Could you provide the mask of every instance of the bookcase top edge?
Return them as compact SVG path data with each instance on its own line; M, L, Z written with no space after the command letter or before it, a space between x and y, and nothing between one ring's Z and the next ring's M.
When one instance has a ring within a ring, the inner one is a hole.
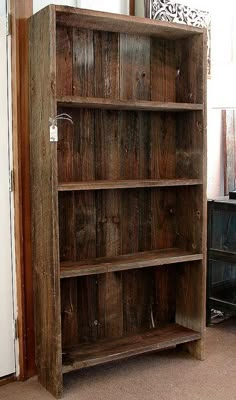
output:
M48 11L56 14L56 20L58 25L69 27L107 31L120 33L135 34L150 36L154 36L166 39L177 39L186 38L193 35L200 35L204 33L205 29L182 24L155 20L133 16L103 12L85 9L67 6L55 5L49 5L36 13L39 14L48 7Z

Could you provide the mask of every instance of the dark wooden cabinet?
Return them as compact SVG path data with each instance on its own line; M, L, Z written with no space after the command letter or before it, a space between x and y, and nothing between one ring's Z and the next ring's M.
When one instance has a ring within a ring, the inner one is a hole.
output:
M215 309L223 312L236 314L236 200L230 200L229 197L222 197L208 201L208 264L207 307L207 322L209 325L210 321L211 309Z
M206 50L206 34L204 30L187 26L58 6L49 6L30 18L30 95L32 232L33 248L36 344L36 355L39 378L43 385L57 397L62 396L62 376L69 371L125 358L147 352L181 345L200 360L204 357L206 250L206 130L205 126ZM58 141L50 141L50 120L65 113L72 117L73 124L66 120L58 120Z

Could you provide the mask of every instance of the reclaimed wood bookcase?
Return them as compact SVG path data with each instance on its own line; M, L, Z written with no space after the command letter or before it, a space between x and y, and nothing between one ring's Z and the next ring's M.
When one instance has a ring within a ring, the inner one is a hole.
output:
M197 358L202 359L205 327L206 167L205 89L206 85L206 33L202 29L140 18L116 15L60 6L49 6L30 18L29 29L30 74L31 184L36 350L37 365L40 382L57 397L62 396L63 374L78 369L125 358L143 353L181 345ZM58 121L58 142L51 142L49 133L50 119L62 113L70 114L74 125L67 121Z

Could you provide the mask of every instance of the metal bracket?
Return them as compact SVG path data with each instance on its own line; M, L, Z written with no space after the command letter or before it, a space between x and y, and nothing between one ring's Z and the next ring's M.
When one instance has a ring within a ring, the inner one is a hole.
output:
M9 12L6 17L6 36L10 36L12 32L12 20L11 15Z
M9 179L9 191L12 192L14 191L14 171L12 170L10 170Z

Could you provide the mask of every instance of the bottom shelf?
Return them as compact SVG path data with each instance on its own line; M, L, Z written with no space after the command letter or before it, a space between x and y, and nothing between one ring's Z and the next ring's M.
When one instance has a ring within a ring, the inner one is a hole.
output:
M118 360L144 353L169 348L184 343L196 340L201 338L201 334L192 330L188 329L177 324L169 324L162 327L146 331L140 334L133 335L115 339L103 339L96 342L83 344L63 350L63 373L65 373L87 367L106 363L111 361Z

